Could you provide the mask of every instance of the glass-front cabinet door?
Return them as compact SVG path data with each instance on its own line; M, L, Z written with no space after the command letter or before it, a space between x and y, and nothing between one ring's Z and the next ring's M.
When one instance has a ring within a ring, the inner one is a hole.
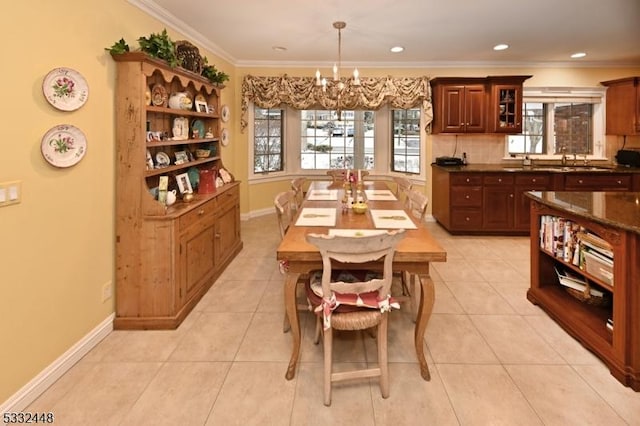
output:
M490 89L489 104L489 132L496 133L517 134L522 132L522 110L523 82L532 76L495 76L488 77Z

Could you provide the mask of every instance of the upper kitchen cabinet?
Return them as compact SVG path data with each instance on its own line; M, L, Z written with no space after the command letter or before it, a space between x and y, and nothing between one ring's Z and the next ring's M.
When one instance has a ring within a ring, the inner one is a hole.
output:
M434 108L433 133L522 133L522 114L523 82L532 76L491 76L479 78L451 77L441 77L431 80Z
M452 78L436 78L431 81L433 92L434 116L432 129L434 133L484 133L486 129L486 78L460 78L454 77Z
M513 134L522 132L522 122L523 82L532 76L500 76L498 77L488 77L488 87L490 88L488 117L489 121L488 128L489 132Z
M606 98L606 134L613 135L640 135L640 77L629 77L626 78L601 82L601 84L607 87Z

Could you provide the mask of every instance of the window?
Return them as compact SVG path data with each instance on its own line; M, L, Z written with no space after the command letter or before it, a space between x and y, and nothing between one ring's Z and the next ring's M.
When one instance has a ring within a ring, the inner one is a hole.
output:
M253 173L262 173L280 171L284 171L283 157L284 111L280 109L266 109L254 107L254 147L253 151L254 163Z
M356 169L373 169L374 163L374 121L375 113L371 111L341 111L340 120L336 110L302 110L301 115L301 145L300 166L302 170L347 168Z
M391 166L391 171L420 174L420 109L404 109L402 110L392 110L392 156L393 160Z
M604 156L604 117L602 103L604 91L599 88L592 88L573 89L561 88L529 89L525 88L523 99L523 133L519 135L511 135L507 136L508 150L509 155L524 154L538 154L552 156L559 156L567 154L579 154L600 157Z

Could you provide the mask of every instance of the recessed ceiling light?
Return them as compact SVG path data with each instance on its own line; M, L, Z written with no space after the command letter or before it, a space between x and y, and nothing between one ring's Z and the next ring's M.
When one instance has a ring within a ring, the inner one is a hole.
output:
M507 44L499 44L495 46L494 45L493 50L498 51L505 50L509 48L509 45Z
M287 50L287 48L286 47L278 46L274 46L271 48L275 51L279 52L283 52Z
M404 51L404 47L400 46L395 46L391 48L390 51L394 53L398 53Z
M586 56L586 53L582 52L578 52L571 55L571 58L582 58Z

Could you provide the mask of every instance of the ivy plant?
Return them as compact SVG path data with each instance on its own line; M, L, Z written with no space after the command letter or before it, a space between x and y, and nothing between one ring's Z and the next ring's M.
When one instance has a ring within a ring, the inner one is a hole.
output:
M140 45L140 50L145 53L153 57L164 60L172 67L178 66L179 64L175 51L175 45L168 35L165 28L162 33L158 34L153 33L146 37L140 37L138 41Z

